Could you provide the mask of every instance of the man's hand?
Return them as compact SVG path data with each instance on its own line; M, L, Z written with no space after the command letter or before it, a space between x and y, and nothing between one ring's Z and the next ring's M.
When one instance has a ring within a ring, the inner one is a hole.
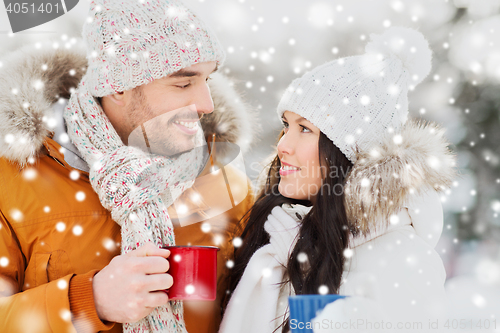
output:
M124 255L120 255L113 258L110 263L94 276L93 283L94 302L100 319L106 321L122 323L130 323L135 322L145 317L155 308L168 302L168 296L163 290L170 288L173 283L172 276L166 273L169 269L169 263L166 258L170 255L170 251L157 248L153 243L148 243L141 247Z

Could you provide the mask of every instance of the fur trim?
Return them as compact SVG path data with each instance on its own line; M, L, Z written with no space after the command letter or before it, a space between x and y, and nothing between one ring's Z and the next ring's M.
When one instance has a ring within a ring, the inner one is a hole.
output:
M391 216L399 211L410 200L412 195L418 195L429 189L441 190L450 186L456 175L455 167L455 158L448 148L448 143L444 136L444 130L434 123L428 123L421 121L410 120L403 127L398 135L388 135L380 146L370 151L357 152L357 161L347 179L345 189L345 205L348 218L354 228L353 232L367 234L378 229L387 227Z
M60 98L70 98L70 88L76 87L85 73L87 65L86 52L82 47L70 49L56 49L46 46L40 49L28 45L12 53L2 59L3 65L0 71L0 157L4 157L21 165L25 165L30 157L35 157L40 152L44 141L51 131L49 124L45 120L52 112L52 105ZM241 101L230 80L220 73L214 73L209 83L215 108L213 113L204 116L200 122L206 135L216 134L216 141L227 141L239 145L243 152L247 151L253 138L256 117L248 105Z
M78 49L51 49L47 48L37 49L31 46L26 46L8 55L3 61L4 66L0 71L0 155L14 162L24 165L30 157L34 157L39 153L46 136L51 132L44 116L50 112L51 105L61 97L69 98L71 88L76 87L86 68L87 61Z
M257 115L255 111L247 104L241 100L241 95L234 89L234 82L222 74L217 72L211 75L211 79L208 81L214 105L214 112L206 115L200 121L205 134L208 138L212 134L216 135L215 142L229 142L237 144L243 153L247 152L252 142L257 127L256 123ZM224 151L218 151L218 154L224 155Z

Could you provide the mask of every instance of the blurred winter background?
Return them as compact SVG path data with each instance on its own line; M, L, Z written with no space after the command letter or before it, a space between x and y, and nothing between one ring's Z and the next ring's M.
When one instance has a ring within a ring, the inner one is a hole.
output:
M187 4L192 8L215 30L227 53L227 62L222 71L233 78L246 100L258 111L261 128L251 151L244 156L248 174L253 180L261 167L259 162L273 151L281 125L274 110L282 93L291 80L318 65L338 57L361 54L371 33L378 33L391 26L400 25L419 29L428 39L434 52L433 68L429 77L410 94L410 112L413 116L435 121L443 124L457 154L461 177L441 196L445 212L444 232L437 248L445 264L448 277L447 287L450 294L450 303L454 310L454 319L483 319L483 327L475 329L488 332L486 320L490 321L492 331L494 319L500 332L500 170L500 31L500 0L233 0L186 0ZM49 41L56 47L71 47L80 36L82 24L87 18L88 0L81 0L76 8L56 20L14 35L11 31L5 10L0 8L0 56L25 44Z

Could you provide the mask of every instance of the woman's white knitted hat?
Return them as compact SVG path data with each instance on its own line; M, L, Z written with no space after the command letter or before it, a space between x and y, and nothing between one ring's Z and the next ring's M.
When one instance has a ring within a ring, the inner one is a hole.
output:
M221 45L211 30L179 0L93 0L90 4L89 15L83 29L83 37L87 45L87 56L89 64L86 81L93 96L100 97L131 89L168 75L197 63L215 61L221 66L225 56Z
M345 155L351 162L356 163L356 151L366 151L381 143L385 133L397 133L398 129L405 123L408 115L408 89L419 83L430 73L432 54L427 41L421 33L410 28L395 27L387 29L382 35L371 35L371 40L366 46L364 55L341 58L319 66L292 82L285 92L278 106L278 114L281 118L285 111L290 111L298 114L308 120L321 130Z

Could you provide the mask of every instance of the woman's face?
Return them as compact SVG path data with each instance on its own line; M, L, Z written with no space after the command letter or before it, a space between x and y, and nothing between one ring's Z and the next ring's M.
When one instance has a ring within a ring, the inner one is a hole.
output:
M320 191L323 177L322 176L319 158L318 142L320 134L320 130L307 120L295 113L286 110L283 115L284 133L278 144L278 156L281 162L280 175L280 181L278 189L281 194L286 197L301 200L309 200L314 204L315 198Z

